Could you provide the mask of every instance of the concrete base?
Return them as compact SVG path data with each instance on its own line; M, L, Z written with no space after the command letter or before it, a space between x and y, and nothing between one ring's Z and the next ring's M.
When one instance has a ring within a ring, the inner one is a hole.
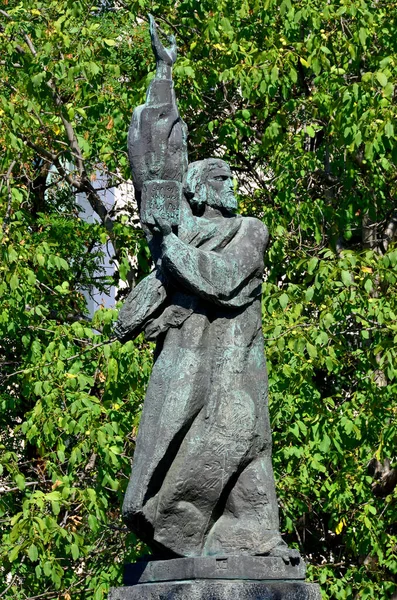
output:
M126 564L124 569L124 585L130 586L139 584L150 583L201 580L247 580L254 581L283 580L304 581L306 568L303 560L299 557L289 560L285 560L280 557L268 556L261 556L239 555L240 556L210 557L191 557L163 560L139 561L132 564Z
M194 581L150 583L110 589L109 600L321 600L321 593L318 584L308 584L301 581L257 581L198 580Z

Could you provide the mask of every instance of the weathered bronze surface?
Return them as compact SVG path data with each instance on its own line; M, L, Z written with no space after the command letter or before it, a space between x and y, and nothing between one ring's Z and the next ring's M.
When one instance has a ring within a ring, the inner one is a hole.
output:
M156 269L131 292L120 312L117 330L120 340L132 339L142 331L157 342L155 361L144 404L131 476L123 507L125 522L161 558L192 557L226 557L236 555L281 557L285 564L298 567L296 578L303 577L299 554L285 545L280 536L278 511L271 457L271 434L268 411L268 388L261 320L261 287L264 264L263 257L269 233L262 221L234 214L237 208L231 171L225 162L215 158L194 162L188 166L185 125L179 115L173 88L171 69L176 57L175 39L171 38L171 49L165 49L159 40L155 23L151 18L152 45L157 63L156 75L149 87L145 104L134 111L129 132L129 154L142 222L148 238Z

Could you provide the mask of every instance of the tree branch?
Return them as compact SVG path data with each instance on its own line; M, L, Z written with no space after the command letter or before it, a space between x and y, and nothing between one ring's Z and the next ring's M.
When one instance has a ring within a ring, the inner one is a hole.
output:
M383 233L383 246L385 253L387 250L389 245L393 240L395 236L397 229L397 209L392 214L389 221L386 226Z
M61 163L59 159L59 155L50 152L38 146L24 135L20 134L19 136L24 142L28 146L47 160L55 165L62 177L64 177L69 184L87 195L87 199L92 208L98 215L107 231L112 232L114 223L107 209L93 186L86 172L85 165L82 153L76 134L72 125L66 118L63 113L63 101L52 78L46 83L51 91L55 104L60 110L60 117L64 126L68 141L70 150L75 158L79 179L71 175ZM27 34L23 34L25 40L31 53L36 56L37 52L31 40ZM13 17L1 9L1 14L10 19ZM115 242L113 244L116 252Z
M24 38L32 54L35 56L37 55L37 52L29 36L25 32L24 37Z
M81 178L85 173L85 167L83 158L81 150L77 140L77 137L71 124L63 115L61 109L61 114L60 114L68 139L70 147L74 153L77 162L77 166L78 172Z
M5 176L6 182L8 199L6 212L3 223L2 228L3 232L4 232L8 224L10 217L11 212L12 196L10 183L10 179L12 172L13 169L16 163L15 159L14 161L12 161L10 166Z
M68 362L75 359L79 357L83 354L87 352L114 342L117 341L117 337L113 335L110 339L87 347L80 352L73 355L69 357L63 359L64 362ZM26 374L41 367L53 365L53 361L42 364L44 365L36 365L32 367L24 369L19 370L4 376L3 379L8 379L16 375L21 374Z
M379 481L372 483L372 490L375 496L380 497L385 497L389 495L393 492L397 485L397 467L384 473Z
M28 46L31 53L35 56L37 55L37 52L28 34L24 33L23 32L23 36ZM0 9L0 14L1 14L12 21L12 16L4 10ZM24 53L23 48L22 50L21 46L17 46L17 50L20 52Z
M31 482L25 482L25 487L31 486L40 485L47 482L52 482L52 480L47 480L44 482L35 481ZM21 491L19 487L15 487L13 488L7 488L0 491L0 493L4 494L7 493L17 491Z
M60 174L68 183L79 191L85 193L90 204L94 211L97 213L106 229L110 232L113 230L114 223L107 209L103 203L88 177L84 171L82 176L78 179L72 176L61 163L59 156L39 146L30 140L23 134L18 134L18 136L26 145L32 149L43 158L55 165Z

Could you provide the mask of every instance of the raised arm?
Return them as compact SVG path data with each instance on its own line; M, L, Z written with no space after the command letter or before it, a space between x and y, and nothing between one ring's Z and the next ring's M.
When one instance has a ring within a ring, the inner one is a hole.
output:
M182 182L187 168L187 129L179 114L172 79L172 67L177 57L176 44L174 36L168 38L171 43L170 48L165 48L159 38L156 24L153 17L149 14L151 43L156 62L156 73L148 87L145 104L137 107L133 113L128 135L128 149L135 190L139 199L143 187L146 181L162 180Z
M150 33L152 49L156 59L156 79L161 79L172 80L172 67L176 60L177 56L177 49L175 36L168 36L168 40L171 44L170 48L165 48L159 38L156 23L152 15L149 14Z

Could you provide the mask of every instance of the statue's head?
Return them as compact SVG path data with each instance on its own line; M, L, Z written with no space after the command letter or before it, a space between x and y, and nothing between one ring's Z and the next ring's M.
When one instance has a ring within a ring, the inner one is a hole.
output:
M227 212L234 212L237 208L237 201L234 194L233 177L230 168L226 162L220 159L210 158L189 164L185 185L185 191L191 205L200 209L206 205L223 210Z

